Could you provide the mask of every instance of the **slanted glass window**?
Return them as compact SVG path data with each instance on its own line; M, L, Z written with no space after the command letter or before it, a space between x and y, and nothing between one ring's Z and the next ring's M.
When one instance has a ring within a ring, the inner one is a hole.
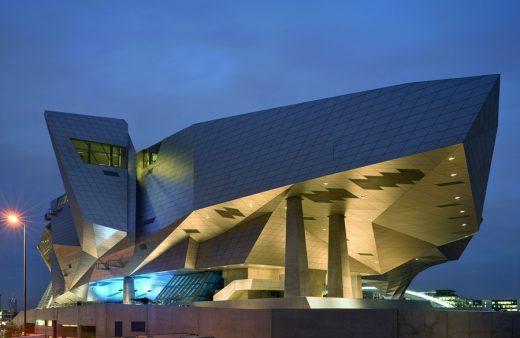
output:
M100 143L75 139L71 140L78 154L84 163L120 168L127 168L127 155L126 148L121 146Z
M156 162L158 158L158 154L161 143L158 143L154 145L143 151L143 168L144 168Z

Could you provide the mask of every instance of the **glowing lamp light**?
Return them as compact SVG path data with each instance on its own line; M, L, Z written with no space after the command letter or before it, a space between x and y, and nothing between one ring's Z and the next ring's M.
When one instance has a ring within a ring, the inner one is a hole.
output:
M19 220L18 216L14 214L9 214L7 217L7 219L8 223L13 224L18 224Z
M4 221L9 225L15 226L20 224L22 223L22 219L18 214L14 213L5 213L4 216Z

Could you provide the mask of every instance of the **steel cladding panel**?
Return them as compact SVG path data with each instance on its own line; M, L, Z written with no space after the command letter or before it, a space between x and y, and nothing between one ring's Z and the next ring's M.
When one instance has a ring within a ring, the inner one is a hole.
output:
M138 175L142 192L141 197L139 226L141 234L150 234L172 223L197 209L297 182L452 145L462 143L492 90L498 83L499 75L473 77L411 83L313 101L225 118L193 125L163 140L161 144L157 162L147 168L142 168L142 159L138 164Z
M308 102L206 122L193 126L194 144L195 209L278 187L326 175L455 144L462 143L492 89L498 82L498 75L412 83Z

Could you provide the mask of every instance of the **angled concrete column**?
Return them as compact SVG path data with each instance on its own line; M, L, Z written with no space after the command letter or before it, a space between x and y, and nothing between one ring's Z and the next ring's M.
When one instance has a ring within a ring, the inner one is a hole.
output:
M348 251L345 227L345 217L343 214L329 215L329 231L328 254L328 297L333 297L352 298L352 284L348 260Z
M292 297L305 296L309 295L309 279L308 264L302 206L302 198L298 196L287 197L286 228L285 268L285 297Z
M127 276L125 278L124 276L123 287L123 304L133 304L132 298L133 300L135 297L135 289L133 277Z

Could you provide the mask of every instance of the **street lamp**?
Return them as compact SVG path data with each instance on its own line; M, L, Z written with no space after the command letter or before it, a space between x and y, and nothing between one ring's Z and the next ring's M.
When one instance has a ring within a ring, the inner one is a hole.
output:
M26 288L26 224L20 216L14 213L6 214L6 219L7 223L11 225L16 226L23 225L23 294L24 312L24 316L23 335L26 335L27 321L27 307L26 298L27 300L26 293L27 289Z

